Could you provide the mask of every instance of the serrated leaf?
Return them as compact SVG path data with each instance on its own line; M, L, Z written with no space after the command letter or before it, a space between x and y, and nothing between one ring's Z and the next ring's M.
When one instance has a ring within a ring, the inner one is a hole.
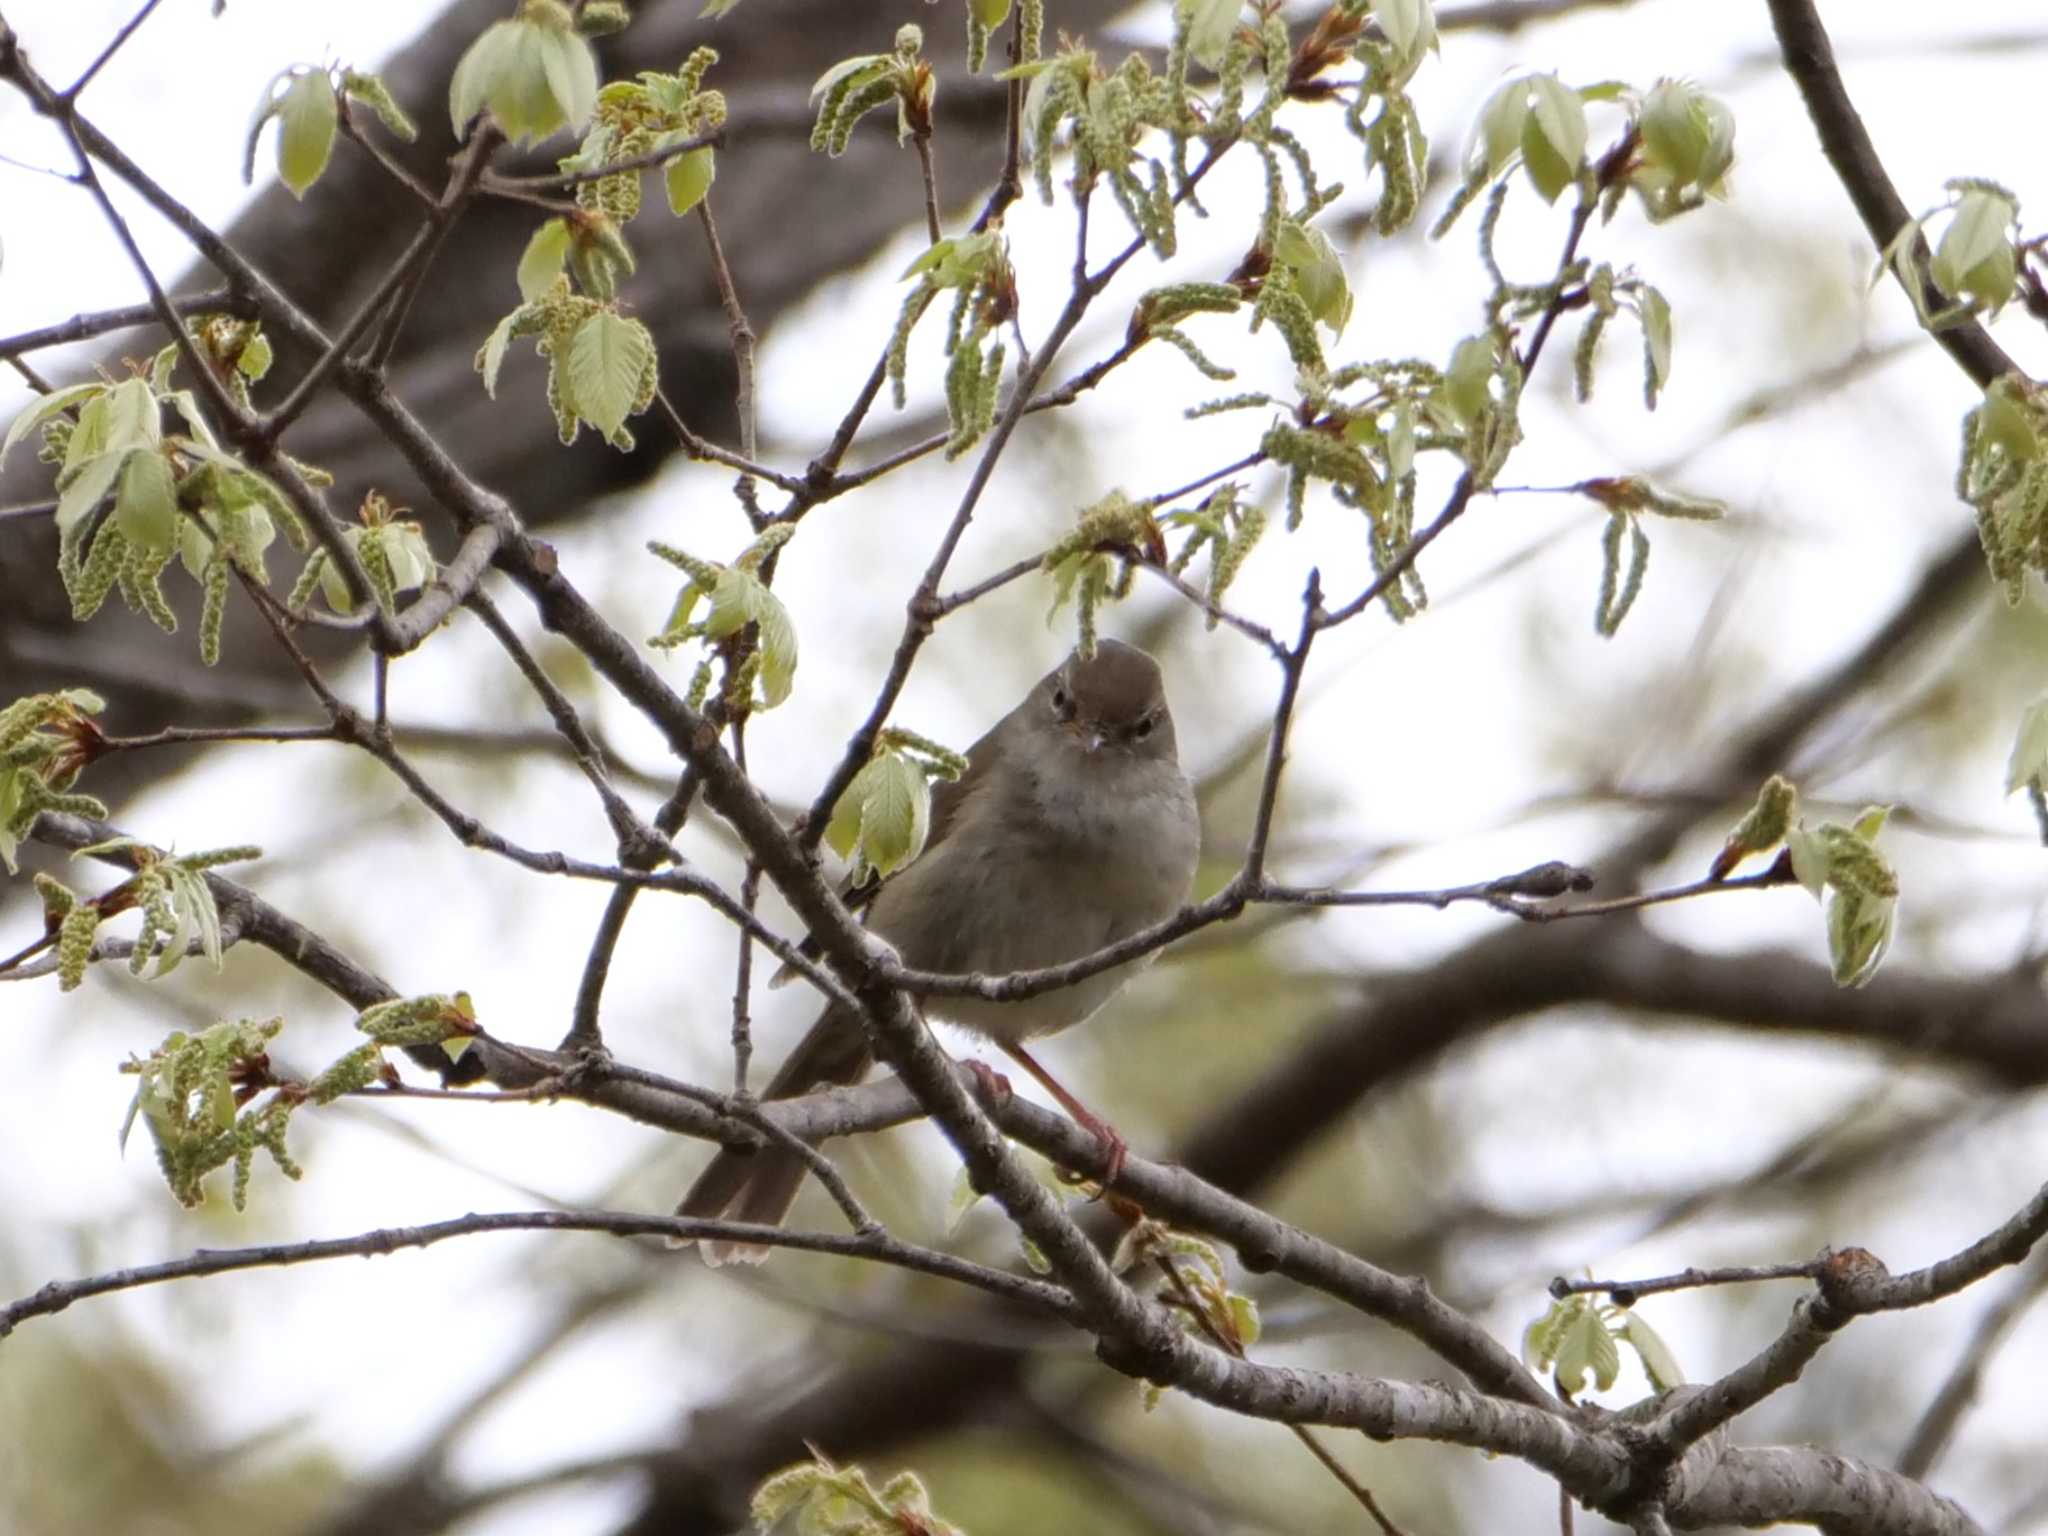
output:
M732 635L757 616L760 584L751 573L734 567L723 567L720 571L717 581L710 594L712 607L705 621L705 633L709 638L722 639Z
M488 396L494 399L497 378L512 337L513 329L522 317L520 311L516 310L506 316L495 326L479 354L477 364Z
M60 535L67 534L97 506L114 484L123 467L127 453L117 450L103 453L88 462L66 483L60 493L55 518Z
M599 78L595 55L588 41L577 32L538 29L541 40L540 55L550 94L562 118L571 129L580 131L588 121L595 107Z
M681 216L691 211L707 194L715 179L716 170L713 146L706 145L685 153L669 163L664 172L665 189L672 214Z
M902 755L890 751L876 760L877 767L862 807L861 846L866 863L884 877L910 862L922 850L929 831L930 785L923 771Z
M104 445L109 451L130 448L154 448L162 441L159 405L146 380L130 378L113 387L98 402L104 409Z
M797 663L798 645L796 629L785 607L772 591L757 583L756 614L762 663L760 676L763 704L772 708L789 698Z
M175 483L168 463L159 452L138 449L127 454L121 471L114 521L131 542L153 554L168 554L174 547L177 535L178 511Z
M1528 77L1529 109L1522 123L1520 146L1524 164L1532 184L1546 201L1554 203L1560 194L1576 180L1588 135L1583 105L1578 96L1552 75Z
M1655 1389L1661 1392L1684 1383L1686 1378L1668 1345L1635 1311L1629 1311L1623 1326L1622 1337L1637 1353L1646 1375Z
M1833 979L1839 987L1860 987L1873 977L1888 950L1894 931L1897 897L1870 895L1837 888L1828 904L1827 925Z
M296 198L301 198L329 164L336 131L336 104L331 80L325 70L309 70L295 78L279 104L278 167L280 178Z
M758 1487L751 1502L750 1514L756 1526L763 1530L769 1529L805 1502L831 1472L831 1466L812 1461L793 1465L772 1475Z
M608 438L619 430L637 400L644 371L653 359L653 343L644 326L605 310L593 314L576 331L570 345L566 373L575 411Z
M1964 193L1935 251L1931 275L1947 294L1958 296L1964 291L1964 279L1987 258L2010 248L2008 230L2015 216L2010 200L1980 188Z
M1520 152L1529 111L1529 85L1527 77L1516 77L1497 88L1482 108L1475 143L1478 152L1475 169L1483 169L1486 178L1497 176L1510 165Z
M850 858L858 844L865 800L880 759L871 759L856 774L836 803L825 834L825 842L840 858Z
M1403 63L1412 64L1437 42L1435 17L1429 0L1372 0L1370 11Z
M4 464L7 455L17 443L61 411L106 392L107 385L94 381L57 389L34 400L14 418L0 447L0 464Z
M514 49L517 23L507 19L494 22L465 51L452 76L450 90L451 119L455 134L460 139L467 125L485 108L496 81Z
M832 65L814 83L808 98L810 106L815 107L821 98L837 83L864 70L871 71L877 76L893 62L890 56L885 54L872 54L850 57Z
M1587 1306L1579 1310L1562 1332L1553 1369L1558 1382L1568 1394L1575 1395L1583 1390L1586 1374L1591 1371L1596 1389L1604 1391L1612 1386L1619 1372L1620 1360L1619 1351L1605 1321L1595 1308Z
M529 304L537 302L547 295L561 272L573 242L573 235L567 220L559 217L545 221L534 233L527 244L518 264L516 278L522 300ZM494 367L487 379L487 392L491 390L495 372ZM499 329L504 329L514 317L508 316Z

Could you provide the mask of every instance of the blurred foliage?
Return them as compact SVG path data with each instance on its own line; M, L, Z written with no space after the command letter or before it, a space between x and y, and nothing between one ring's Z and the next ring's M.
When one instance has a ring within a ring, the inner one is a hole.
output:
M152 1353L111 1325L102 1312L97 1337L89 1344L80 1330L36 1328L8 1342L0 1389L0 1526L15 1536L77 1536L89 1532L130 1532L152 1536L269 1536L297 1531L343 1483L342 1468L326 1451L301 1443L288 1424L243 1445L209 1443L193 1418L189 1385L166 1372Z

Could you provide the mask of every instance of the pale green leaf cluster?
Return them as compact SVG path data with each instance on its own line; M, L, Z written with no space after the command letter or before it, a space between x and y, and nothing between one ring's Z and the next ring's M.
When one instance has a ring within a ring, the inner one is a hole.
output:
M232 1201L236 1210L243 1210L256 1151L264 1149L287 1177L297 1180L303 1172L286 1150L285 1133L299 1096L276 1091L260 1106L243 1107L251 1093L270 1081L267 1044L282 1029L282 1019L217 1023L195 1034L175 1031L148 1057L130 1059L120 1069L139 1078L122 1135L139 1115L150 1131L165 1180L182 1206L195 1207L204 1202L203 1180L214 1170L233 1163Z
M1129 1275L1143 1265L1155 1269L1171 1268L1173 1279L1161 1277L1160 1296L1182 1330L1206 1342L1219 1342L1225 1350L1241 1358L1260 1338L1263 1323L1255 1300L1231 1288L1221 1252L1211 1241L1147 1217L1131 1226L1119 1242L1110 1262L1117 1273ZM1149 1381L1142 1386L1142 1402L1148 1413L1162 1400L1164 1388Z
M529 240L516 270L516 281L525 305L547 304L565 267L592 303L608 303L616 298L620 284L636 270L636 260L617 221L604 211L581 211L544 221ZM531 334L530 330L511 330L519 319L517 312L502 321L486 347L495 346L501 358L503 345L513 334ZM633 189L632 208L638 207L638 179L629 178ZM486 371L487 389L495 385L495 364Z
M1995 316L2019 290L2019 204L2015 193L1997 183L1977 178L1957 178L1946 183L1948 199L1904 224L1881 255L1878 273L1889 267L1897 272L1924 326L1934 330L1974 315ZM1924 238L1928 224L1945 216L1947 222L1928 262ZM1950 303L1937 310L1927 306L1923 281L1929 280Z
M1323 230L1309 228L1290 218L1279 221L1272 243L1272 267L1261 286L1260 304L1255 307L1254 330L1268 290L1278 274L1285 274L1292 289L1315 322L1327 328L1333 337L1340 337L1350 318L1354 302L1341 256ZM1295 357L1298 366L1320 366L1320 354Z
M935 241L906 268L903 277L920 279L906 296L887 350L885 369L897 409L904 405L909 340L913 330L938 293L951 288L955 296L944 344L948 365L944 383L950 430L944 453L950 460L967 451L992 426L998 403L1006 350L1000 332L1016 311L1016 286L1005 240L994 230Z
M2048 397L2030 381L2010 376L1994 382L1964 419L1956 489L1958 497L1976 510L1978 531L1991 576L2003 587L2008 603L2017 606L2024 593L2028 574L2048 575Z
M583 422L592 425L614 448L630 452L635 440L623 422L651 405L658 385L658 361L654 339L642 322L619 315L611 304L570 291L566 277L552 275L544 292L528 299L499 322L476 355L474 365L493 398L499 371L511 341L524 337L536 337L538 353L549 362L547 396L563 444L573 443ZM554 246L541 247L551 226L542 226L521 265L522 289L544 269ZM590 223L611 227L608 218L586 215ZM573 253L577 243L571 238L565 248Z
M1573 359L1576 397L1583 403L1591 398L1597 353L1609 320L1625 310L1637 319L1643 340L1644 403L1647 409L1654 410L1670 372L1672 353L1672 321L1670 307L1662 292L1633 274L1617 274L1610 265L1603 263L1593 266L1585 278L1586 318Z
M1514 406L1519 394L1519 372L1486 336L1460 343L1448 372L1416 359L1352 363L1331 373L1306 369L1298 376L1303 397L1292 402L1259 392L1208 402L1189 411L1196 416L1241 409L1272 408L1280 411L1261 438L1261 453L1289 471L1286 498L1288 530L1298 527L1306 512L1307 493L1313 484L1326 485L1333 499L1366 517L1374 571L1385 583L1379 595L1390 616L1400 623L1426 605L1428 592L1412 562L1393 574L1413 536L1417 458L1422 452L1447 452L1463 461L1476 480L1489 480L1515 439Z
M101 922L132 909L142 912L142 924L130 956L130 974L160 979L176 969L195 945L219 970L223 962L223 938L217 905L204 875L210 868L260 857L260 849L239 845L176 857L124 837L82 848L73 857L87 857L127 850L134 861L134 874L90 902L80 899L48 876L37 877L53 927L61 922L65 943L60 945L60 981L62 990L72 990L82 982L93 934Z
M1713 521L1723 516L1726 508L1718 502L1668 493L1637 477L1615 477L1582 481L1574 488L1602 506L1610 514L1602 536L1602 579L1596 603L1595 628L1600 635L1612 638L1641 592L1651 544L1642 522L1645 514L1692 521Z
M491 24L466 51L453 72L450 95L451 119L459 139L479 113L488 109L499 130L514 144L543 140L566 127L579 131L591 117L596 104L599 77L595 56L588 41L578 30L571 8L559 0L521 0L516 15Z
M558 161L562 172L595 173L608 165L658 153L717 131L726 121L727 108L723 93L703 86L704 76L719 57L714 49L699 46L673 75L644 70L634 80L609 83L598 92L593 120L576 153ZM578 205L618 226L636 216L642 204L642 177L649 170L660 171L671 212L678 217L692 210L708 192L716 172L712 145L678 150L673 158L654 166L621 171L577 184ZM521 291L528 300L538 296L522 265ZM600 298L610 293L586 281L583 286Z
M1762 788L1756 804L1731 835L1714 865L1715 878L1723 876L1745 856L1768 851L1782 837L1793 876L1823 905L1833 978L1838 986L1862 986L1876 973L1893 937L1900 886L1895 872L1875 843L1889 815L1890 807L1867 807L1848 825L1829 821L1811 827L1798 817L1796 791L1790 782L1775 774Z
M147 377L133 377L114 384L94 381L52 391L23 409L0 441L0 460L29 434L41 432L43 458L57 465L59 570L77 620L90 619L116 588L132 611L143 613L168 634L178 626L158 584L162 571L178 554L203 592L201 654L209 666L216 661L230 565L257 582L267 582L263 556L280 522L297 545L305 547L305 530L280 488L218 445L190 391L170 387L179 349L169 345L159 352ZM210 315L194 322L193 338L246 401L247 383L268 370L270 349L255 326ZM164 432L162 412L167 405L181 418L185 432Z
M1134 557L1140 553L1164 560L1165 542L1149 503L1133 501L1122 490L1114 490L1095 503L1080 510L1074 528L1045 552L1040 567L1052 577L1055 591L1046 616L1048 625L1070 601L1077 607L1078 646L1081 656L1093 656L1096 646L1096 617L1103 604L1128 597L1135 579Z
M765 1536L788 1528L803 1536L903 1536L910 1531L925 1536L964 1536L957 1527L932 1513L926 1488L914 1472L902 1471L877 1490L858 1466L839 1467L814 1450L813 1459L781 1470L762 1482L752 1498L750 1515L756 1529Z
M434 578L437 565L420 523L402 515L406 508L394 509L380 492L368 492L359 512L359 525L343 530L343 540L360 562L380 611L395 615L399 593L423 587ZM354 610L354 600L342 571L324 547L313 550L286 602L289 609L303 610L317 589L336 613L347 614Z
M86 689L72 689L21 697L0 710L0 860L11 874L18 872L17 851L31 824L43 810L101 818L108 814L106 806L93 796L67 792L95 753L100 733L87 717L104 709L104 700Z
M1375 231L1385 237L1407 227L1419 209L1428 169L1428 145L1421 121L1407 88L1430 53L1440 51L1433 0L1372 0L1370 12L1379 34L1351 45L1365 71L1365 87L1350 93L1344 120L1348 129L1364 146L1367 172L1379 171L1382 188L1372 216ZM1328 66L1318 58L1294 73L1314 75ZM1330 12L1332 18L1355 14L1361 7L1355 4Z
M1524 1333L1524 1357L1538 1369L1550 1371L1561 1395L1572 1400L1585 1389L1589 1374L1595 1390L1606 1391L1612 1387L1620 1370L1620 1343L1634 1349L1653 1388L1660 1392L1683 1383L1684 1376L1669 1346L1633 1309L1595 1300L1590 1294L1573 1294L1560 1299Z
M830 848L851 862L850 882L857 888L872 878L886 878L921 854L929 833L932 780L957 780L967 767L966 758L927 738L897 727L887 727L879 734L875 750L836 803L824 838Z
M914 133L929 133L936 85L931 63L922 57L923 31L913 23L899 27L892 52L856 56L840 61L824 72L814 84L809 98L817 113L809 147L836 157L844 153L856 124L868 114L893 102L896 107L898 143L906 143Z
M1727 105L1690 82L1669 79L1658 82L1634 104L1634 120L1640 139L1640 152L1625 181L1640 195L1649 218L1658 222L1699 207L1708 199L1726 197L1726 181L1734 159L1735 121Z
M1583 198L1595 193L1587 152L1590 131L1586 113L1588 104L1618 104L1625 111L1631 152L1619 165L1609 167L1601 192L1601 214L1610 220L1625 195L1633 189L1652 222L1661 222L1725 196L1734 158L1735 121L1726 105L1689 82L1666 79L1643 92L1611 80L1573 89L1552 73L1515 76L1499 86L1482 107L1465 160L1465 181L1431 233L1439 237L1488 185L1500 185L1519 166L1543 200L1554 204L1565 189L1577 186Z
M790 696L798 660L798 636L786 607L762 578L762 567L795 531L793 523L772 524L728 566L704 560L660 541L650 541L649 551L684 572L688 579L675 600L662 630L648 644L670 650L692 641L705 641L709 652L725 655L729 664L723 704L732 715L776 707ZM708 680L710 654L700 672ZM698 605L709 602L702 618L697 616Z
M1073 146L1075 187L1105 182L1130 225L1162 259L1172 255L1177 245L1175 202L1188 188L1187 151L1202 126L1198 113L1200 98L1187 84L1185 39L1190 20L1184 9L1179 17L1167 75L1156 75L1145 57L1133 53L1113 72L1104 72L1094 51L1073 43L1054 56L1004 72L1030 78L1021 122L1032 151L1037 188L1044 203L1053 201L1052 165L1056 140L1065 133ZM1171 165L1138 151L1138 144L1153 130L1168 135ZM1214 142L1236 136L1235 128Z
M1268 524L1264 507L1243 501L1241 487L1235 482L1227 482L1213 489L1197 507L1169 512L1158 520L1165 527L1187 529L1188 535L1174 555L1169 568L1176 574L1183 574L1204 547L1209 551L1209 578L1205 594L1209 608L1208 627L1214 630L1225 594Z

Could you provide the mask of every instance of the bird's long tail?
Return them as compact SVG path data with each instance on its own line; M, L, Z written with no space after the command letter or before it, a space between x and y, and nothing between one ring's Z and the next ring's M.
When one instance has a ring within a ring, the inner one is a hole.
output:
M780 1225L796 1197L806 1170L805 1161L787 1148L770 1146L749 1152L722 1148L698 1177L677 1208L678 1216ZM868 1072L872 1059L857 1018L829 1007L795 1048L762 1095L764 1099L792 1098L819 1087L855 1084ZM707 1238L701 1245L706 1263L716 1266L734 1262L756 1264L767 1258L768 1247Z

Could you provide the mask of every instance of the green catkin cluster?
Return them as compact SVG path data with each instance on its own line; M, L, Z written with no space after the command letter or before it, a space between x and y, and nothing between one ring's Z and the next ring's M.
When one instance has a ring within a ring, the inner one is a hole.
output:
M1980 405L1965 415L1956 486L1958 497L1975 508L1979 535L1991 576L2003 587L2008 603L2016 605L2023 599L2028 572L2048 574L2048 431L2048 416L2037 393L2024 381L2008 379L1995 382Z
M134 1107L149 1128L165 1180L180 1203L190 1208L204 1203L203 1179L229 1162L234 1166L232 1197L236 1210L245 1208L248 1183L256 1151L265 1150L287 1177L298 1179L303 1172L286 1151L285 1134L297 1097L276 1092L264 1105L237 1111L238 1082L268 1073L267 1043L282 1029L281 1019L219 1023L194 1035L176 1031L149 1057L129 1060L121 1069L140 1078Z

